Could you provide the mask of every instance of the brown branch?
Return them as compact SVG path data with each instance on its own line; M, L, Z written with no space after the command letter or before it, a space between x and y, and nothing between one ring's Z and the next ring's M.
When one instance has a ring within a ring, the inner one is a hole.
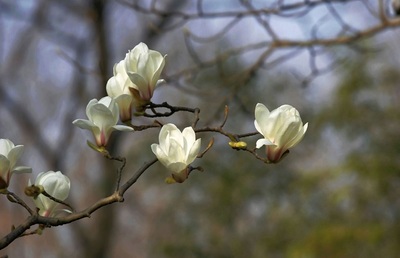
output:
M106 152L102 154L108 159L118 161L122 163L120 167L118 168L117 173L117 177L116 192L119 189L122 176L122 172L126 164L126 158L124 157L115 157L110 155L108 151L104 151Z
M120 187L120 189L109 196L101 199L89 207L79 212L73 213L64 217L43 217L36 213L34 213L26 219L24 223L21 224L0 240L0 250L6 247L16 239L22 235L32 226L38 224L43 225L47 227L55 226L59 226L73 222L81 219L90 217L92 213L96 211L101 208L116 202L124 202L124 194L139 178L147 169L157 161L157 159L153 159L152 161L146 163L139 169L138 169L130 179Z
M61 204L66 206L72 210L70 211L74 211L74 210L71 205L70 205L67 203L52 196L45 191L44 190L40 193L42 194L53 201Z
M306 7L311 8L316 7L320 5L326 4L326 0L312 1L308 1L298 2L290 4L281 4L276 7L236 11L210 12L199 11L199 8L197 8L197 12L192 12L172 11L168 11L157 9L153 4L151 8L146 8L140 5L138 1L120 0L116 0L121 4L129 7L140 13L160 16L161 17L173 17L182 19L187 21L197 19L210 19L219 18L240 17L244 17L258 15L270 15L274 14L279 15L286 11L295 11ZM330 0L330 2L340 4L353 2L357 2L360 0Z
M119 195L121 196L132 186L147 169L158 161L158 159L156 158L144 164L141 169L138 170L126 183L122 185L118 191Z
M1 194L5 194L10 201L18 204L27 210L31 215L34 214L34 211L17 195L15 193L11 192L6 189L7 190L2 190L5 192L0 192Z
M206 68L215 66L222 62L239 55L243 55L251 51L255 51L261 49L269 49L273 52L281 49L296 48L295 51L301 52L301 49L313 47L330 47L344 45L349 45L351 46L358 41L367 39L376 35L388 29L395 28L400 26L400 19L395 19L389 20L386 18L379 23L362 30L357 30L351 27L345 22L333 6L334 1L329 1L328 8L331 12L331 16L335 19L337 23L343 27L342 31L337 35L330 38L319 38L313 33L312 39L298 40L285 39L281 37L276 37L271 40L267 40L256 43L248 44L234 48L229 49L214 58L207 60L201 60L197 54L195 49L186 41L188 48L189 54L191 54L196 64L194 67L186 68L168 76L168 81L178 81L180 77L191 78L187 75L198 73L199 68ZM277 65L290 59L291 55L287 55L287 57L270 62L270 66ZM185 35L194 35L191 31L186 31ZM256 64L253 68L259 68ZM383 6L382 0L379 5ZM267 55L268 58L273 55ZM319 69L315 69L317 72Z
M160 104L151 103L149 104L144 108L151 110L152 114L146 113L143 114L143 116L148 117L168 117L176 113L177 112L181 112L181 111L193 113L195 114L200 112L198 108L192 108L177 106L172 106L167 103L168 102L164 102ZM164 112L160 112L156 110L160 108L168 109L169 111Z

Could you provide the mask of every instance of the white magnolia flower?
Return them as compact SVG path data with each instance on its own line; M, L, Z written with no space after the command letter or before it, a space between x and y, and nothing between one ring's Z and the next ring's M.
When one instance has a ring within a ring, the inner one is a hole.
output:
M106 146L112 131L116 130L125 131L132 131L134 130L130 127L122 125L117 125L118 120L119 116L119 109L114 99L110 97L104 97L98 101L97 99L92 99L88 104L86 108L86 114L89 120L79 119L73 121L73 124L83 129L91 130L98 146Z
M132 95L130 89L135 87L133 83L130 80L125 70L125 60L123 60L118 63L114 65L113 72L114 76L109 79L106 86L107 95L114 98L117 103L119 107L120 117L122 122L129 121L131 120L132 112L133 100L134 100Z
M12 174L17 173L29 173L33 170L29 167L23 166L15 166L17 161L22 154L23 150L23 145L19 145L15 146L14 143L7 139L0 139L0 189L4 189L8 187Z
M170 123L163 126L159 134L159 144L152 144L151 149L158 159L166 168L172 172L173 179L177 182L182 182L188 177L187 168L196 158L201 146L201 139L197 139L194 131L192 127L187 127L181 132L175 125Z
M161 73L164 67L165 63L165 56L163 56L158 52L153 50L149 50L145 43L140 43L126 54L125 61L125 68L126 72L130 79L133 85L131 89L133 95L141 100L145 102L149 102L152 96L155 89L158 85L164 81L159 79Z
M254 123L258 132L264 136L264 139L259 139L256 143L256 148L259 148L266 144L266 150L267 158L270 162L277 163L288 150L298 144L302 139L308 127L308 122L304 126L298 111L293 107L289 105L283 105L276 109L270 112L263 104L257 103L255 110L255 119Z
M42 186L45 192L51 196L61 201L63 201L68 197L70 189L70 179L59 171L56 172L52 171L42 172L37 176L34 186ZM39 215L43 216L48 217L55 215L56 207L60 204L41 194L39 194L34 200L36 207L39 208ZM30 181L28 185L31 185Z

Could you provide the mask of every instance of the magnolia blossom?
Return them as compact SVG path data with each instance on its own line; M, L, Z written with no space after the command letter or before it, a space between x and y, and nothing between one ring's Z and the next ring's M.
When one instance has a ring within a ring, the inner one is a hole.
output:
M133 84L130 89L134 97L143 102L149 102L152 96L155 89L160 83L164 81L159 79L161 73L164 67L165 63L165 56L163 56L158 52L153 50L149 50L145 43L140 43L126 54L125 61L125 68L126 72L130 79Z
M4 189L8 187L12 174L17 173L30 173L32 169L30 167L22 166L15 166L17 161L22 154L23 150L23 145L19 145L15 146L14 143L7 139L0 139L0 189Z
M58 200L63 201L68 197L70 189L70 179L59 171L56 172L52 171L42 172L37 176L34 186L42 186L45 192ZM56 207L60 204L58 202L54 201L42 194L39 194L34 200L35 205L39 210L39 215L47 217L54 216L56 211ZM31 185L30 181L28 185Z
M113 72L114 76L109 79L106 86L107 95L114 98L117 103L119 107L121 122L130 121L132 114L133 97L131 93L130 88L134 88L135 86L131 81L128 76L125 70L125 59L114 65Z
M270 112L263 104L257 103L255 110L255 119L254 123L258 132L264 136L264 138L260 139L256 142L256 148L259 148L266 144L266 150L267 158L270 162L277 163L288 150L298 144L302 139L307 129L308 125L307 122L304 126L298 111L293 107L289 105L283 105L276 109Z
M187 168L196 158L201 146L201 139L197 139L194 131L192 127L187 127L181 132L175 125L170 123L163 126L159 134L159 144L152 144L151 149L158 159L166 168L172 172L172 178L177 182L184 182L188 175Z
M117 125L118 120L119 116L119 109L114 99L110 97L104 97L98 101L97 99L92 99L88 104L86 108L86 114L89 120L79 119L73 121L73 124L83 129L91 130L98 146L106 146L112 131L116 130L125 131L132 131L134 130L130 127L122 125Z

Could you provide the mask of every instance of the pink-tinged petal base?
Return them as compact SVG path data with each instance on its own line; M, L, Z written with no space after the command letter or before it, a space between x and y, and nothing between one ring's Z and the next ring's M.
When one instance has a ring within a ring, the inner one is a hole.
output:
M266 149L267 160L272 163L278 163L284 157L289 153L289 150L280 148L278 148L275 146L267 146Z
M173 178L176 183L182 183L188 178L189 174L189 169L188 167L184 169L181 172L177 173L172 173L171 177Z

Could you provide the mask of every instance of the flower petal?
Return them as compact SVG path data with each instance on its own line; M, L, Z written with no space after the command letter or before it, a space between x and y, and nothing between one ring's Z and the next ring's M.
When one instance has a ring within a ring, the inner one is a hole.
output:
M306 132L308 127L308 123L306 123L302 128L300 131L298 131L297 135L291 139L292 140L288 142L285 147L288 149L293 147L299 143L303 138Z
M152 93L148 86L149 85L145 78L140 74L131 72L128 72L129 79L130 79L132 83L136 86L137 89L140 93L141 97L145 98L143 99L146 100L150 100L151 96L152 98Z
M174 173L179 173L183 170L188 166L185 162L173 162L175 163L170 163L167 168L169 168L167 169Z
M15 146L13 142L12 142L8 139L0 139L0 154L6 156L4 157L8 157L8 154L13 147L14 149L14 145Z
M257 139L256 146L257 149L260 148L265 145L276 145L267 139L263 138L258 140Z
M197 139L193 145L191 147L187 156L186 163L186 164L190 164L191 163L196 159L198 154L200 150L201 144L201 139Z
M32 172L32 168L31 167L23 166L18 166L14 168L13 169L12 173L20 174L23 173L30 173Z
M196 136L194 131L192 127L187 127L182 131L182 135L188 145L189 146L191 147L194 143L196 139Z
M93 106L97 104L98 102L98 100L97 99L94 99L90 100L86 107L86 115L90 121L91 119L92 121L90 110L92 107Z
M254 122L257 131L265 137L266 137L266 132L264 129L264 128L269 122L269 118L270 112L266 106L260 103L259 102L256 106L255 111L255 124Z
M90 111L91 117L90 121L98 127L102 128L105 127L109 127L113 125L115 125L115 120L112 113L110 109L104 105L101 104L93 105Z
M0 155L0 177L7 179L10 168L10 162L7 157L3 156L5 155Z
M170 163L168 155L164 151L158 144L153 144L152 143L151 148L153 152L161 163L167 168Z
M93 129L91 128L97 127L94 123L88 120L81 119L77 119L72 122L72 123L82 129L91 130Z
M14 167L18 159L19 159L23 152L23 145L18 145L11 149L7 156L9 161L10 161L10 166L13 167Z
M131 127L123 125L115 125L111 127L115 129L115 130L122 131L133 131L135 130Z

